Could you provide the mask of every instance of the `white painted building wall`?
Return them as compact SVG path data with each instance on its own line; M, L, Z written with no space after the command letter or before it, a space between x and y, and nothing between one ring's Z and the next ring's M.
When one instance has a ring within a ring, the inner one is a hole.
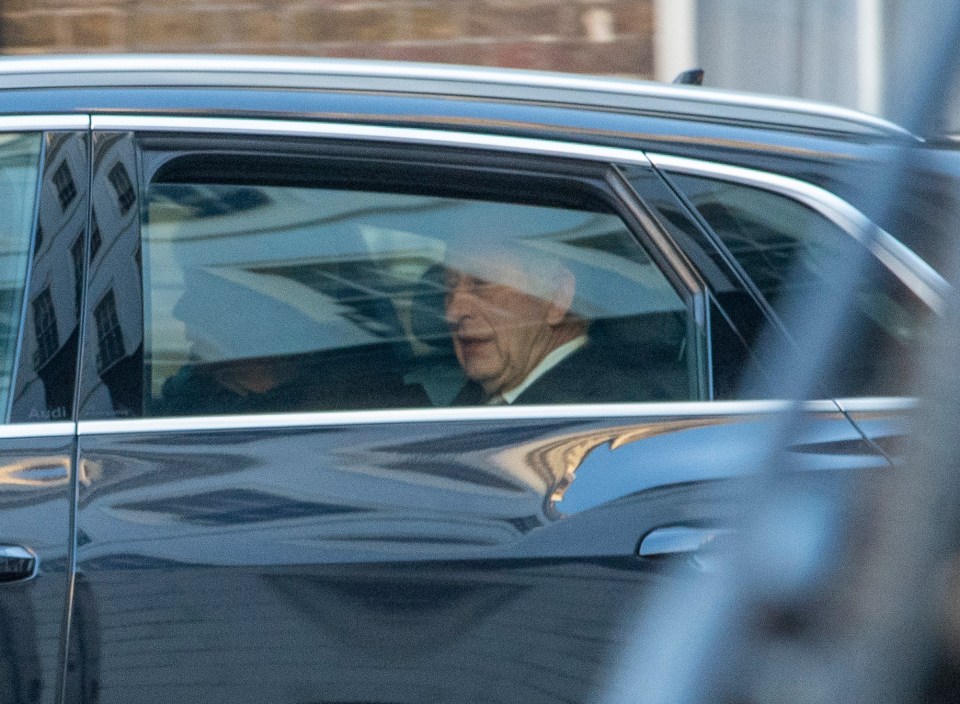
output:
M902 113L904 96L910 95L911 81L917 74L917 63L929 60L933 43L929 40L944 12L941 0L744 0L656 0L656 78L667 82L683 69L698 66L706 70L705 85L717 87L822 100L895 119Z

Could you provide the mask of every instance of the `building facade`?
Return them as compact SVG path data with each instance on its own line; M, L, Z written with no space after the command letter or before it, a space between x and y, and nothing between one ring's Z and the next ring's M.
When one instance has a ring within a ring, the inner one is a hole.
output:
M659 80L669 80L679 71L694 65L704 67L709 86L807 98L843 105L898 120L910 106L903 103L931 49L931 30L937 28L937 19L944 7L936 0L809 0L656 0L654 10L655 43L654 76Z
M302 55L426 61L632 75L644 77L653 76L653 0L481 0L380 0L1 0L3 53L23 54L85 52L213 52Z
M96 52L179 52L275 54L421 61L620 75L669 81L687 67L702 66L709 86L818 99L897 119L902 106L898 103L928 45L929 30L938 13L937 0L740 0L0 0L0 51L9 54Z

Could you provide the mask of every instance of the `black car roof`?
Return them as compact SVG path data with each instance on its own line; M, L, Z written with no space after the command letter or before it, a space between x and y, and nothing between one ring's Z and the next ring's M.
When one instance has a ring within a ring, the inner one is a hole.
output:
M912 138L909 132L891 122L842 107L809 101L635 80L524 70L376 61L303 58L173 55L89 55L81 56L11 57L0 58L0 91L42 89L171 88L224 88L283 89L448 97L544 104L665 117L857 137Z

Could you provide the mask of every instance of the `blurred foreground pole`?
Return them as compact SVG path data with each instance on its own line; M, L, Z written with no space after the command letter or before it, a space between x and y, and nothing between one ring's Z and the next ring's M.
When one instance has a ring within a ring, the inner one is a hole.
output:
M829 285L812 300L793 301L788 329L800 331L798 349L768 340L760 353L773 369L791 369L774 391L780 397L798 400L756 452L756 495L744 503L743 542L724 570L692 580L681 579L650 598L643 606L603 703L608 704L735 702L899 702L912 698L931 658L930 628L937 599L935 575L953 541L960 515L960 283L954 279L952 297L919 366L921 407L914 419L907 464L865 485L869 491L832 508L797 493L784 476L792 468L788 452L803 422L799 400L816 397L819 384L828 379L842 350L848 317L868 255L871 233L866 231L861 256L854 261L835 261ZM918 136L935 131L950 96L960 60L960 2L951 1L928 23L927 58L905 90L903 126ZM891 215L923 156L919 144L893 147L889 162L876 170L870 212ZM826 549L842 567L827 585L816 583L798 567L824 557ZM960 238L955 238L951 273L960 272ZM936 215L960 221L959 212L942 212ZM827 521L843 514L842 530ZM823 534L830 529L832 543L824 547Z

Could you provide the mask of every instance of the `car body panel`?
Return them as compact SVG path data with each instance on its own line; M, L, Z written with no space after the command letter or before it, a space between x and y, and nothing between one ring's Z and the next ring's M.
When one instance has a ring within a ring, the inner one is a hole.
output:
M587 410L621 414L587 420L577 407L514 409L447 413L449 420L417 420L418 411L145 421L81 422L80 453L89 480L80 489L78 569L98 610L102 639L99 658L100 702L157 701L175 694L199 701L424 701L590 700L618 643L618 632L636 600L667 577L635 554L642 535L665 524L737 525L736 489L710 480L740 476L754 465L758 437L776 428L770 412L785 405L703 403ZM830 404L818 404L791 456L796 468L810 475L888 466Z
M74 500L73 469L75 443L73 423L55 423L36 426L8 426L0 439L0 544L26 547L37 557L38 573L33 579L0 584L0 651L3 663L0 667L0 692L6 701L55 703L59 700L63 671L63 635L72 580L72 544L69 540Z

